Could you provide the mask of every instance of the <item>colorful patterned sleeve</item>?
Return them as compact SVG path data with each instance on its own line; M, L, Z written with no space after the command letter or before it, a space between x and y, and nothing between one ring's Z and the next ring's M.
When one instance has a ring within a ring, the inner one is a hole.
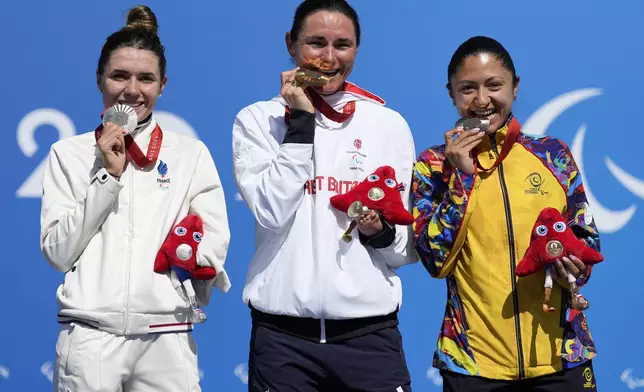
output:
M565 143L560 141L562 147L561 162L556 162L556 164L565 164L571 167L567 197L567 208L564 216L573 230L576 236L582 239L592 248L599 252L601 251L599 233L592 215L590 211L589 206L585 192L581 173L571 153ZM580 285L587 283L591 273L592 266L588 266L584 280L578 279L577 284Z
M584 240L589 246L600 252L600 243L599 234L594 220L590 211L582 180L582 176L568 147L565 143L555 138L547 137L540 140L540 149L545 156L547 164L567 191L567 207L563 214L576 236ZM586 283L590 276L591 266L588 266L584 280L578 279L577 284L580 286Z
M459 249L455 249L458 245L456 240L462 225L469 198L474 182L474 174L463 173L445 165L444 145L426 150L419 156L414 168L412 187L412 210L415 220L413 224L414 240L414 246L419 258L432 277L444 278L451 272L453 261Z

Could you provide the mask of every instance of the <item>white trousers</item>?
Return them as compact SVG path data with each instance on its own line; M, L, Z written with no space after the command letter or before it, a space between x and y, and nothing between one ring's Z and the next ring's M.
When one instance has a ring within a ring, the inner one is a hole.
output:
M54 392L184 392L200 392L197 358L197 348L190 332L143 335L126 337L119 336L73 323L62 327L56 345L56 362L54 374Z

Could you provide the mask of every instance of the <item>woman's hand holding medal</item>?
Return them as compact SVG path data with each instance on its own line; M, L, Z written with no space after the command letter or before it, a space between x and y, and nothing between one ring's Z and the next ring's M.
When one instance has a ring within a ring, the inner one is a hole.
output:
M280 92L287 104L292 109L297 109L309 112L314 114L314 108L310 99L303 90L308 86L299 81L295 82L297 69L287 71L281 73L281 90Z
M126 132L123 128L113 123L109 122L104 125L102 133L98 141L98 147L102 154L105 168L109 174L115 177L120 177L125 169L126 159L126 151L124 137Z
M322 59L313 58L307 60L307 65L281 73L281 93L290 108L304 110L313 113L314 109L313 105L305 90L308 86L320 87L323 86L329 82L330 78L317 70L324 70L333 66Z

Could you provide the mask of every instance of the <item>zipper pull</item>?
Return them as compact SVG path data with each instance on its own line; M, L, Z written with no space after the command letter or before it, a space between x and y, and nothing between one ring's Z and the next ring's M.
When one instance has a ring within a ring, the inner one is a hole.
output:
M323 317L321 319L320 317L320 322L321 326L320 327L321 331L320 335L320 342L321 344L325 344L326 342L326 334L325 321Z

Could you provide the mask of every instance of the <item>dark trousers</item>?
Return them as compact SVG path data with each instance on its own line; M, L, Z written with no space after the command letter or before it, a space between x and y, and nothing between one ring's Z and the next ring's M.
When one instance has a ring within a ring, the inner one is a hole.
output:
M248 383L250 392L299 392L322 391L345 392L355 391L374 392L411 392L411 383L402 346L402 338L397 326L391 326L344 340L334 340L328 343L322 343L301 337L264 325L254 323L251 337L249 363L249 378Z
M584 364L575 368L569 369L549 375L522 380L512 381L486 379L481 377L469 376L447 371L440 371L443 378L443 392L450 392L551 392L597 392L595 376L592 366L592 361L589 361Z

